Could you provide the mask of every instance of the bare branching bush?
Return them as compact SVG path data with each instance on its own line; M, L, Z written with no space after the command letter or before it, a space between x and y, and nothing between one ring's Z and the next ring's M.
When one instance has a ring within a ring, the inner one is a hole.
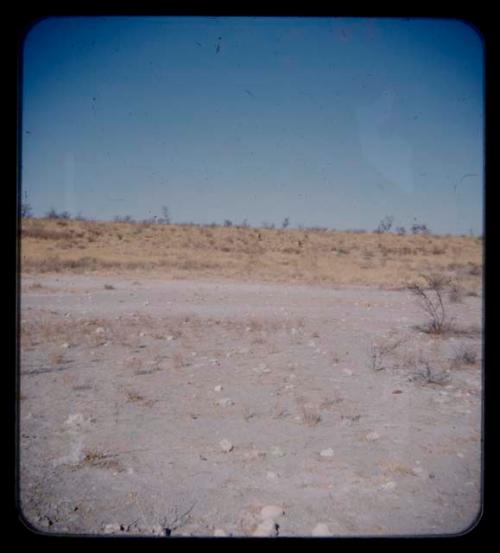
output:
M450 375L446 372L442 371L438 372L433 370L427 360L424 360L423 366L412 376L410 378L411 381L419 381L425 384L431 384L444 385L449 383L451 379Z
M371 368L375 371L379 371L388 368L387 358L395 353L396 349L400 346L403 341L403 338L392 338L394 339L385 340L379 343L373 343L370 348L369 355Z
M449 279L439 274L433 274L429 275L421 275L426 284L414 283L408 284L407 289L415 295L419 304L429 317L429 321L425 329L428 333L435 334L441 334L448 328L449 323L443 299L443 295L445 290L449 284Z

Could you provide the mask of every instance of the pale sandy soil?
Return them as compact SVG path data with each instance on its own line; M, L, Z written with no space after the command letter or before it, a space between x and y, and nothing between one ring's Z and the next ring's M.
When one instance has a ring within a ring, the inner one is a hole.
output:
M414 328L427 319L409 292L360 287L152 280L142 276L31 275L22 278L19 418L20 500L22 513L30 525L43 532L70 534L166 535L212 536L216 528L234 536L251 536L259 523L262 506L281 505L285 514L276 518L278 536L309 536L317 523L325 523L332 535L412 535L457 533L466 530L478 516L481 497L481 297L468 297L447 307L459 331L435 338ZM401 344L374 361L372 348L394 343L401 338ZM454 362L460 347L477 356L471 364ZM233 450L225 452L219 442L229 440Z

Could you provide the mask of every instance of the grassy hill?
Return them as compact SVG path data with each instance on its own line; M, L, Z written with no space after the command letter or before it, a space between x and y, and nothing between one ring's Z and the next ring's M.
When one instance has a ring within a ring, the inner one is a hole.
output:
M22 273L63 272L113 274L136 273L168 278L204 278L306 283L378 285L398 288L422 273L436 272L450 276L458 288L474 293L480 291L482 276L482 240L474 237L425 235L399 235L386 233L342 232L338 231L199 226L191 225L104 222L52 219L23 219L21 225L21 269Z

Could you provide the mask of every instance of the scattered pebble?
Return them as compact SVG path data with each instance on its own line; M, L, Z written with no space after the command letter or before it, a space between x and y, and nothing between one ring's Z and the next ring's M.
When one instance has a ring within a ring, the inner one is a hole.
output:
M218 385L214 387L214 391L217 392L219 392L223 390L223 386L222 385Z
M373 431L375 432L371 432L366 435L366 439L370 441L374 441L379 439L380 437L380 436L377 432Z
M273 519L280 516L284 515L284 511L283 507L275 505L268 505L264 507L260 510L260 515L262 519Z
M391 490L395 488L396 488L397 484L394 481L390 481L386 483L381 485L380 488L386 490Z
M319 537L330 536L332 535L327 524L323 523L318 523L313 529L311 534L315 537Z
M333 449L329 448L321 451L320 454L323 457L331 457L335 454L334 453Z
M213 535L215 537L225 537L228 535L225 530L219 528L214 530Z
M216 402L217 404L218 405L222 407L227 407L233 405L234 405L234 403L232 399L228 398L222 398Z
M170 335L168 336L167 336L166 340L168 341L172 341L174 338L174 336Z
M38 522L40 527L45 528L49 528L53 524L51 520L46 516L41 516L43 517L39 517Z
M104 527L104 533L107 534L111 534L119 532L124 528L119 524L117 523L109 523L111 524L106 524Z
M97 327L95 331L96 334L103 334L105 331L103 327Z
M280 474L270 471L268 473L267 471L266 478L269 480L274 481L278 479Z
M349 369L343 369L343 373L349 376L352 376L353 375L353 371Z
M70 348L70 344L68 343L63 343L61 347L64 349L66 349Z
M146 336L146 333L145 332L141 332L140 331L139 336L142 337Z
M228 440L226 439L224 439L220 441L219 444L223 451L227 453L233 450L233 447L232 443Z
M258 525L253 534L254 537L268 537L277 536L279 527L272 519L266 519Z
M271 455L275 457L281 457L285 456L285 452L278 446L275 446L271 448Z

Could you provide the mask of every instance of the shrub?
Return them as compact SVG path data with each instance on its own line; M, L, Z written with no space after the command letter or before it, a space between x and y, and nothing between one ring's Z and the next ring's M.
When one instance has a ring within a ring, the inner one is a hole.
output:
M378 226L375 230L376 233L382 233L389 232L392 226L394 220L394 216L386 216L385 218L381 220Z
M443 299L443 293L445 289L449 284L449 279L439 274L434 274L430 275L421 275L425 282L425 285L414 283L408 284L407 289L415 295L422 309L426 312L430 319L427 329L428 332L434 334L440 334L448 327L448 321Z

